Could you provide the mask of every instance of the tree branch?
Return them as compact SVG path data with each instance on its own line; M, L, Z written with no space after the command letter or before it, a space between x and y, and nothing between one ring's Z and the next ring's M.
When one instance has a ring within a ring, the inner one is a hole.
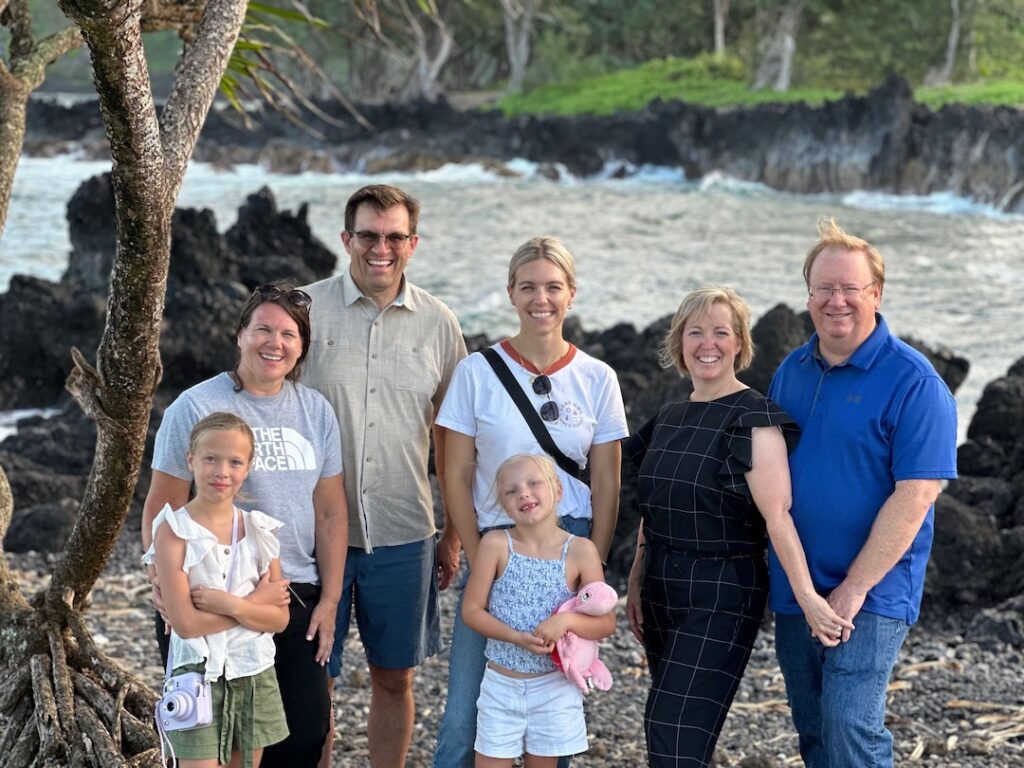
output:
M198 23L202 16L206 4L205 0L195 0L172 2L166 2L162 0L143 0L140 11L142 16L142 28L144 32L158 31L179 27L193 26Z
M171 185L166 191L175 199L190 156L215 95L245 17L247 0L208 0L204 13L197 27L194 40L183 55L177 69L178 74L160 118L164 163Z
M80 47L83 43L82 34L77 27L67 27L39 41L31 52L18 62L13 71L28 86L29 90L34 90L40 86L46 76L46 68L63 55Z
M10 50L11 61L30 54L34 46L34 41L32 33L32 20L28 0L10 0L6 12L6 24L11 33Z

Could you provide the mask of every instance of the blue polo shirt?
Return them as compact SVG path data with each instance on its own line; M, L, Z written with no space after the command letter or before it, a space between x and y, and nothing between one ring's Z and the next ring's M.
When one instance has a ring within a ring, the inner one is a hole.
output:
M803 433L790 458L793 493L792 516L805 552L813 584L823 596L838 586L865 543L878 512L900 480L956 478L956 404L948 388L923 355L891 334L883 316L876 315L877 327L844 364L831 366L819 356L817 334L785 359L773 377L768 396L793 417ZM863 610L912 623L918 618L928 558L933 538L934 506L906 554L867 595ZM774 549L770 548L770 608L785 615L801 612Z

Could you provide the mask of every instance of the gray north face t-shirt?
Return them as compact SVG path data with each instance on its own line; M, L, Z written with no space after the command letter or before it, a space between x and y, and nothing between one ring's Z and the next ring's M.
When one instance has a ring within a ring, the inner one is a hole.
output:
M234 391L234 383L228 374L222 373L183 392L166 410L156 436L152 468L181 479L192 481L186 458L191 430L200 419L213 412L222 411L234 413L246 421L253 430L256 450L255 460L236 503L242 509L257 509L284 523L278 534L281 545L280 563L284 577L296 582L318 584L319 576L314 554L314 523L313 490L321 477L331 477L342 473L340 430L334 410L321 393L286 380L278 394L265 397Z

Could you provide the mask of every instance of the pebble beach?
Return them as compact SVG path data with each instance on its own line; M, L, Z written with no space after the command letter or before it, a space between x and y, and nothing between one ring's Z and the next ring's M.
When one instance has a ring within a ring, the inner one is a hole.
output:
M888 725L896 737L897 765L942 766L946 768L994 768L1024 766L1024 660L1019 652L1006 645L983 648L965 640L957 619L925 620L911 629L888 691ZM803 765L789 716L783 680L775 659L770 619L763 626L746 673L715 753L714 765L763 768ZM602 645L602 656L615 681L611 691L591 693L586 706L590 749L572 762L581 768L616 768L645 765L642 717L649 679L642 649L629 632L621 599L617 632ZM100 647L155 688L163 675L152 631L148 582L135 554L134 537L123 536L95 590L87 619ZM366 722L370 698L368 671L359 640L351 633L345 648L345 668L335 692L336 719L333 765L342 768L369 767ZM445 700L448 656L447 648L418 668L415 689L418 713L407 767L431 767L434 743ZM53 557L29 553L7 557L27 593L46 584ZM458 593L451 587L441 597L442 634L448 643Z

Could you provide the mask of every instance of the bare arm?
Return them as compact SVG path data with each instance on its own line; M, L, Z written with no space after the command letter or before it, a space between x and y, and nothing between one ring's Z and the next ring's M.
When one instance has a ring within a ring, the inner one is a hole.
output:
M618 440L592 446L589 457L591 472L591 486L593 519L590 539L596 546L601 561L606 562L608 557L618 518L621 477L621 446Z
M247 600L220 589L200 587L191 590L191 599L194 606L200 611L229 617L239 624L255 631L264 632L279 632L284 630L288 624L289 614L287 604L277 605ZM278 582L282 581L279 560L275 558L270 564L268 574L270 582Z
M143 506L141 532L143 551L147 551L152 543L152 523L166 503L174 509L178 509L188 502L191 485L191 481L181 479L158 470L153 470L150 486ZM151 570L151 577L155 571Z
M642 520L637 532L636 550L628 579L628 586L626 607L627 617L632 634L639 642L643 643L643 616L640 595L643 573L644 552L646 545L643 529Z
M348 513L342 474L320 478L313 491L313 503L315 519L315 555L321 583L320 598L312 613L306 636L307 641L318 637L318 648L314 659L322 665L327 663L334 640L336 611L341 597L348 544Z
M838 614L814 588L802 546L790 512L792 501L791 484L785 438L778 427L763 427L752 429L752 468L745 476L754 501L765 521L769 537L812 633L824 646L831 647L838 644L841 629L853 630L852 622Z
M838 614L852 620L860 610L869 590L882 580L909 548L941 490L941 481L936 479L912 479L897 482L894 490L882 506L872 526L868 539L851 565L846 577L828 597L828 601ZM848 630L843 631L843 640L848 639Z
M498 574L507 546L505 538L500 532L493 532L483 537L477 550L464 595L462 613L465 624L472 629L486 637L515 644L536 654L550 653L553 648L553 643L546 643L532 634L515 630L489 614L487 610L487 603L491 588Z
M448 587L459 568L460 542L459 537L450 517L445 499L446 477L445 479L447 429L434 423L433 427L434 459L436 475L443 503L444 527L442 534L436 545L439 583L439 589L443 590Z
M570 611L556 614L541 622L534 630L534 635L548 642L554 643L570 630L581 638L592 640L599 640L614 634L616 623L614 607L609 613L597 616ZM577 588L593 582L604 581L604 573L597 549L593 542L583 539L575 538L571 543L567 565L568 574L578 573Z
M473 566L480 537L477 527L476 512L473 501L473 486L476 455L475 438L452 430L447 430L445 440L445 473L446 477L445 492L445 500L446 512L464 549L469 565Z

